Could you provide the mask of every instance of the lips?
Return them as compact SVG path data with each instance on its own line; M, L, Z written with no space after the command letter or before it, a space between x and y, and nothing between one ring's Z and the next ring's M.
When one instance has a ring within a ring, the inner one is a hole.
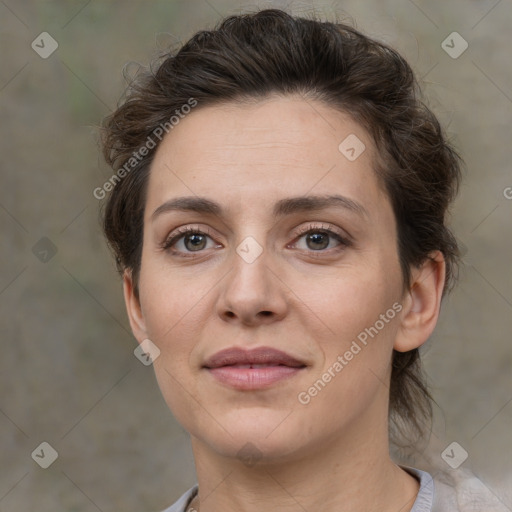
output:
M203 366L216 381L227 387L241 391L259 390L271 387L277 383L290 378L301 373L307 365L302 361L284 352L268 347L262 347L248 351L237 347L223 350L208 358Z
M276 349L268 347L262 347L251 350L246 350L234 347L218 352L206 360L203 366L210 369L228 366L235 366L241 368L258 368L272 366L286 366L296 368L307 366L305 363L286 353Z

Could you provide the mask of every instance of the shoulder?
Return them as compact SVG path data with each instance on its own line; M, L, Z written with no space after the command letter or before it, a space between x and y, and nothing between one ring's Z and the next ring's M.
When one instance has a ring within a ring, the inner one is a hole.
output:
M434 478L436 491L432 512L441 512L455 510L462 512L506 512L511 510L474 474L468 469L460 469L453 471L439 471L434 474Z
M431 473L412 467L400 465L402 468L417 477L420 483L420 490L411 512L510 512L510 510L478 477L468 470L460 469L453 471L438 470ZM187 507L198 491L198 485L196 484L189 489L173 504L161 512L185 512Z
M418 478L420 482L420 490L411 512L510 512L509 508L475 475L467 469L460 469L453 471L438 469L430 473L416 468L405 466L399 466Z
M189 489L173 504L169 507L161 512L185 512L188 506L193 498L197 493L198 489L198 484L196 484Z

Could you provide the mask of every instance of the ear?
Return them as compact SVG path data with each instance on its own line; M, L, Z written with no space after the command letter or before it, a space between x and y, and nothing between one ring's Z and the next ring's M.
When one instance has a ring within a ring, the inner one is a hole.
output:
M419 268L412 268L410 289L406 292L403 298L403 310L393 348L400 352L406 352L419 347L429 338L435 328L439 316L443 289L445 281L446 267L444 256L441 251L434 251Z
M138 342L141 343L144 339L148 338L144 317L139 299L136 295L134 289L134 285L131 271L125 270L123 276L123 287L125 303L130 324L133 333Z

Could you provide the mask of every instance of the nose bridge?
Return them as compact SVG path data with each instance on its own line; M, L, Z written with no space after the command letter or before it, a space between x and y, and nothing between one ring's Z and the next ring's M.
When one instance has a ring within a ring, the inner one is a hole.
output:
M251 267L256 263L259 271L262 263L270 264L269 257L269 231L272 227L269 223L272 219L268 219L262 206L254 203L249 199L244 203L239 197L238 212L238 216L232 234L234 243L236 244L234 248L236 255L244 264L239 267L239 271L248 265ZM239 261L235 258L235 264L238 268Z
M273 275L270 269L271 265L271 252L268 247L266 240L263 233L244 236L235 248L232 261L232 283L236 286L239 297L253 297L254 300L260 300L264 296L268 296L270 291L269 284L272 280L268 278Z
M249 235L244 238L238 245L236 248L236 252L241 259L246 263L250 265L260 258L263 253L265 249L253 236ZM266 240L262 242L266 245ZM261 235L259 238L262 239Z

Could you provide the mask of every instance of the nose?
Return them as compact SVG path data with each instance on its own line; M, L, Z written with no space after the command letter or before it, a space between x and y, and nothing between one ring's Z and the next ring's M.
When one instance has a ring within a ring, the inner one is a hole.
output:
M221 282L221 291L217 306L219 315L224 321L249 326L254 326L260 324L269 324L285 317L288 307L287 292L288 288L272 260L272 254L250 238L241 243L233 255L232 268Z

